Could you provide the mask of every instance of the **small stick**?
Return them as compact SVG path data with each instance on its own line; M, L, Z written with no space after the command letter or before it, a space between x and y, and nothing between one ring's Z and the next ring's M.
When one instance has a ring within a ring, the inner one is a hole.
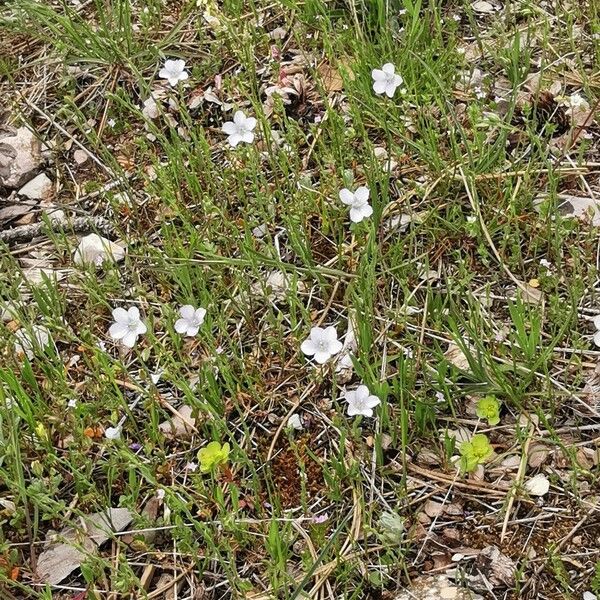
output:
M525 473L527 463L530 444L532 440L535 426L534 426L533 422L530 422L526 441L523 448L522 455L515 481L510 491L500 538L500 542L503 542L505 537L512 509L516 496L518 487L522 484Z

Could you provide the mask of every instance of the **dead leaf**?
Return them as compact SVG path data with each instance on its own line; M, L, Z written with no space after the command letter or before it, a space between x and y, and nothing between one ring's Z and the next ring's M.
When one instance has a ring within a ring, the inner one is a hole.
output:
M498 547L492 545L487 547L482 550L476 560L477 565L493 586L502 586L513 587L515 583L515 579L517 572L517 567L514 561L507 556L501 553Z
M95 551L96 547L90 540L84 537L80 543L84 547L86 551L81 550L73 545L75 539L70 543L61 543L52 545L49 549L45 550L38 558L37 565L37 575L43 583L47 583L51 585L57 585L80 566L86 557L86 552L91 553Z
M540 304L543 299L543 292L535 287L532 286L528 283L524 282L520 282L521 284L519 291L523 300L524 301L530 304L536 305Z
M193 408L187 405L182 405L177 409L177 413L174 417L163 422L159 426L160 431L167 437L174 439L191 436L194 430L196 421L192 416Z
M355 315L350 313L348 320L347 330L345 335L341 352L337 361L335 370L339 375L340 383L346 383L352 377L353 367L352 357L356 352L358 348L353 322Z
M528 456L528 466L533 469L539 468L547 459L549 454L549 451L545 445L538 443L534 443L529 447Z
M470 370L469 362L466 356L460 347L452 342L450 342L444 356L448 361L459 369L466 371Z
M327 62L323 62L317 69L322 79L324 87L327 92L333 92L342 90L344 83L342 78L337 69Z
M126 508L109 508L105 511L93 514L88 517L84 517L84 521L87 527L87 535L96 545L100 546L109 539L112 533L122 531L130 524L133 519L133 513Z
M423 507L425 514L430 517L433 518L440 516L444 513L444 506L442 503L431 500L428 500Z
M11 204L0 209L0 227L1 227L22 216L28 213L32 210L32 206L25 204Z
M577 218L594 226L600 226L600 210L599 199L590 197L580 196L576 196L568 194L559 194L557 197L557 212L564 218ZM534 201L534 207L538 212L543 204L549 199L549 195L539 195Z
M109 508L103 511L82 517L83 524L87 531L78 531L71 527L64 528L56 537L59 541L51 542L49 547L40 554L37 563L37 574L42 582L57 585L81 565L88 553L94 553L99 546L109 539L112 533L122 531L133 520L133 515L127 508Z
M524 482L524 487L530 495L537 496L543 496L548 493L550 486L549 481L546 476L542 474L538 474Z

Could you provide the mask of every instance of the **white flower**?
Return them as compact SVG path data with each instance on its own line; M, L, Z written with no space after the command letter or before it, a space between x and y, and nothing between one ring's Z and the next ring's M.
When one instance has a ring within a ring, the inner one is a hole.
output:
M185 467L185 469L191 472L195 472L198 468L198 464L194 462L188 462Z
M14 344L15 351L18 355L25 354L29 360L33 359L36 350L41 349L45 349L50 343L50 332L46 327L39 325L33 325L30 331L24 328L19 329L15 334L17 339Z
M106 428L104 434L106 439L111 440L116 440L120 439L122 430L121 426L118 426L114 427L110 427Z
M339 197L342 202L350 207L350 218L352 222L359 223L364 219L372 215L373 211L372 207L368 203L370 191L366 186L359 186L354 193L346 188L342 189L339 193Z
M244 113L238 110L234 113L233 121L225 122L222 127L222 131L229 136L228 141L231 146L235 147L241 142L252 143L254 139L254 135L253 131L256 126L257 122L254 117L246 117Z
M362 415L368 417L373 417L373 408L377 406L381 403L380 399L375 395L371 395L366 385L360 385L355 391L346 391L344 398L348 404L347 411L348 416Z
M124 259L125 253L125 249L121 246L113 242L94 233L92 233L82 238L79 245L75 251L73 257L74 262L79 265L91 264L97 267L102 265L106 261L111 261L118 262Z
M596 332L593 339L596 346L600 347L600 315L597 315L593 320L594 325L597 331Z
M304 341L301 346L302 352L309 356L314 355L315 360L320 364L323 364L342 349L342 343L338 341L335 327L331 326L324 329L320 327L313 327L310 332L309 338Z
M131 348L136 344L137 337L147 332L147 326L141 321L140 316L139 309L135 306L126 310L122 308L116 308L111 312L115 322L110 326L109 331L110 336L115 340L120 340L126 347Z
M392 98L396 90L403 82L403 78L399 75L395 73L395 66L391 63L385 63L381 69L372 69L373 89L377 95L385 93L389 98Z
M179 310L180 316L182 317L175 322L175 329L178 333L191 337L196 336L204 320L207 311L203 308L196 309L191 305L184 305Z
M568 105L571 110L589 110L590 106L586 99L576 92L575 94L570 95L567 101Z
M176 86L178 82L188 79L189 75L185 69L185 61L181 59L174 60L172 59L167 59L163 67L159 72L159 77L167 80L171 86Z
M583 593L582 600L598 600L597 596L594 593L587 591Z
M77 407L77 400L75 399L70 399L68 402L68 407L73 409Z

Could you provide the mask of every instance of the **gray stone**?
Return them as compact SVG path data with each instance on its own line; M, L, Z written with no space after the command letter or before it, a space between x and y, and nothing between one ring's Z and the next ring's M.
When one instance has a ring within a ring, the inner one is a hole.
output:
M30 130L25 127L17 129L5 129L0 135L0 185L10 188L17 188L21 186L34 176L36 171L42 163L41 148L40 142Z
M19 191L19 195L24 196L32 200L40 200L44 201L49 199L51 197L53 190L53 185L51 180L43 173L41 173L35 177L23 186Z

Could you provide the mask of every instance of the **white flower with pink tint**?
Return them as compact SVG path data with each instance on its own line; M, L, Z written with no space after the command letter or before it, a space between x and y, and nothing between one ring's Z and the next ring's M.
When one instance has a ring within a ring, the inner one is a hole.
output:
M399 75L395 73L395 66L391 63L385 63L381 69L373 69L372 73L373 83L373 89L376 94L380 95L385 93L389 98L393 97L397 88L403 83L403 78Z
M173 87L177 85L181 81L188 80L189 75L185 69L185 61L181 59L169 59L165 61L163 68L159 72L159 77L167 80L169 84Z
M119 341L125 346L129 348L133 348L139 336L147 333L147 326L141 321L139 309L135 306L126 310L123 308L117 308L112 311L114 322L109 329L109 335L115 340Z
M175 322L175 330L180 334L190 337L195 337L204 321L207 310L203 308L196 309L193 305L184 305L179 310L180 316L182 317Z
M382 401L376 396L371 394L367 386L365 385L360 385L356 390L350 391L346 391L344 397L348 405L347 408L347 412L348 416L354 416L361 415L367 417L373 417L373 408L379 405Z
M370 193L369 189L365 186L360 186L353 192L346 188L342 189L339 193L340 200L345 204L350 207L349 215L352 222L359 223L364 219L370 217L373 213L373 209L368 202Z
M254 130L257 124L256 118L252 117L247 117L243 112L238 110L235 113L232 121L227 122L222 125L222 130L228 137L228 141L231 147L236 147L240 142L251 143L254 141Z
M342 343L338 341L335 327L331 326L326 328L317 327L313 327L310 332L309 338L304 341L301 346L302 352L308 356L313 356L317 363L322 364L328 361L334 355L340 352L342 348Z

